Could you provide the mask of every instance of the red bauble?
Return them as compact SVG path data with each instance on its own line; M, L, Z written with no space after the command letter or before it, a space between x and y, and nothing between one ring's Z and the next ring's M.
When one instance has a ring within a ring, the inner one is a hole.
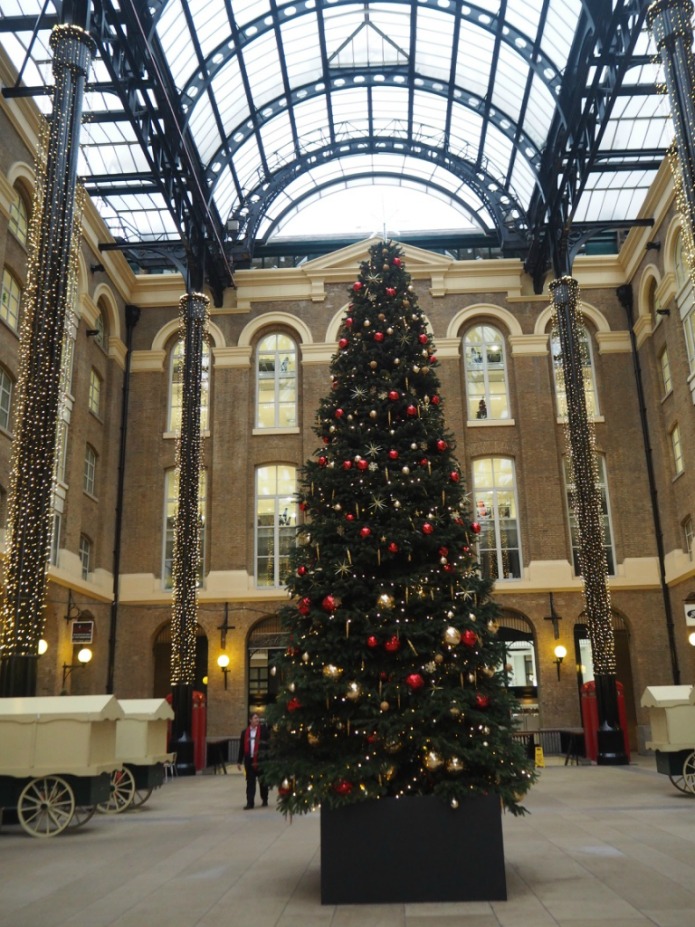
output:
M431 397L431 404L435 405L439 405L441 401L441 397L437 394L436 394Z
M371 744L375 743L379 741L379 735L375 732L371 732L366 738L367 742Z
M327 436L323 436L322 440L325 446L329 444L331 439Z
M393 390L389 391L388 396L389 400L393 401L397 401L400 397L400 393L396 390Z
M371 649L378 647L379 643L378 638L374 635L369 635L366 640L367 646Z
M379 674L379 678L381 682L386 682L390 681L390 676L387 672L383 671L382 670Z
M397 291L397 289L393 287L386 287L385 291L388 296L392 297L396 295Z
M365 526L360 529L360 536L363 538L368 538L371 534L371 530L369 527Z
M325 467L327 464L327 458L324 456L320 456L318 459L318 463L320 467Z
M364 471L368 469L369 465L368 461L364 459L360 459L357 463L357 467L360 471Z
M489 696L479 693L475 697L476 706L481 709L487 708L489 705Z
M338 345L341 350L346 349L349 344L349 339L348 339L344 337L339 340Z
M403 262L402 262L401 258L397 257L395 257L392 262L394 266L399 267L401 267Z
M345 327L350 328L351 328L353 324L353 320L351 317L347 317L344 322Z
M431 355L428 359L429 364L434 366L437 362L437 358L435 355Z
M422 458L419 463L420 463L420 466L425 467L427 467L430 461L426 458Z
M307 567L303 565L300 565L297 569L297 574L298 576L302 576L306 575L307 571Z
M302 706L300 701L297 697L293 697L287 703L286 707L289 712L293 712L301 708Z
M478 534L481 532L481 527L479 523L475 522L471 523L470 527L473 532L473 533Z
M362 290L364 286L364 285L361 281L357 281L353 284L352 288L354 292L358 292Z
M376 331L374 334L374 340L379 343L383 342L384 340L384 335L381 331Z
M453 471L450 473L450 477L451 481L456 483L460 481L460 473L457 471Z
M385 642L384 647L387 652L394 653L400 650L401 645L400 638L396 635L394 635Z
M449 553L449 549L447 547L443 546L438 549L438 553L440 557L447 557Z
M406 410L406 412L409 417L413 417L417 415L417 407L413 405L409 405Z
M427 535L431 535L433 533L434 529L433 525L429 522L425 522L422 526L422 530L423 534Z
M324 611L328 612L332 612L337 608L338 604L336 599L333 595L329 594L324 597L322 603L322 607Z
M346 517L346 521L347 520L350 522L354 521L355 517L356 516L352 513L347 513L345 517Z
M338 408L335 412L335 417L339 419L343 417L345 413L343 409L342 408Z
M279 797L285 797L291 794L291 788L289 787L278 786L277 791Z
M411 690L416 691L424 687L425 681L421 674L417 673L412 673L407 676L405 680L406 684Z
M335 783L333 787L335 792L341 795L346 796L350 794L353 790L353 786L351 782L347 780L343 779Z
M426 344L428 340L428 338L427 334L423 333L421 333L418 337L418 341L422 344Z
M475 647L478 642L477 634L471 629L466 629L461 636L461 640L464 645L470 647Z
M344 460L342 464L342 468L345 470L350 470L352 467L352 461L350 460Z
M307 501L303 501L299 503L299 507L300 511L304 512L305 511L309 508Z
M388 546L388 548L389 552L393 553L397 553L399 549L398 544L395 542L390 542Z
M312 603L310 597L303 597L298 604L298 608L299 612L303 615L308 615L311 609Z
M442 453L448 449L448 444L444 439L439 439L436 444L437 450Z
M454 568L452 564L447 562L443 566L443 570L446 572L452 572Z
M397 460L399 456L399 452L397 450L393 449L388 451L388 455L391 460Z

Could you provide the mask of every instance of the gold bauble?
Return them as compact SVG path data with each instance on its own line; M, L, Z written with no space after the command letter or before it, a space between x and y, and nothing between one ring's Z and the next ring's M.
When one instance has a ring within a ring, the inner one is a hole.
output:
M361 693L361 689L360 685L356 682L349 682L347 690L346 697L351 700L356 700L360 697Z
M373 370L377 369L378 365L379 364L375 361L373 360L369 362L369 367Z
M450 807L455 810L459 808L459 802L456 798L452 798L450 803Z
M488 631L493 635L497 634L498 628L498 624L494 619L490 619L487 624Z
M386 593L382 593L377 600L377 605L384 609L392 609L394 606L394 600L392 596Z
M438 769L442 765L443 761L442 757L434 751L429 751L426 756L425 761L425 766L431 771Z
M288 684L288 691L292 693L296 692L296 685L293 681Z
M482 674L488 677L492 677L496 671L494 667L484 665L479 668Z
M460 717L462 713L461 709L458 705L452 704L450 707L449 712L452 717L456 718Z
M452 626L446 628L444 635L444 642L450 646L455 646L459 644L461 639L461 634L459 630Z
M286 790L292 789L291 788L291 783L289 779L286 778L282 780L281 785L281 789Z
M439 653L436 653L434 659L435 663L440 664L444 663L444 658L443 654Z
M464 766L463 762L460 758L456 756L451 756L446 762L446 768L447 772L454 775L459 774L464 771Z
M389 702L384 700L385 701L381 701L379 706L381 711L388 711L390 707L390 706Z
M304 652L301 657L302 661L306 663L310 662L310 656L308 652Z
M331 679L339 679L343 672L343 669L332 664L328 664L323 667L322 673L325 677Z
M311 732L307 732L307 740L308 744L312 746L316 746L319 742L319 737Z

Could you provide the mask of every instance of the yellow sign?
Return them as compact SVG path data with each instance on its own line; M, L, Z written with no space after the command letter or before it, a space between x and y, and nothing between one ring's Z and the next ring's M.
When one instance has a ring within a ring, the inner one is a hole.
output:
M543 750L542 746L538 745L535 748L535 767L540 768L540 767L544 768L545 766Z

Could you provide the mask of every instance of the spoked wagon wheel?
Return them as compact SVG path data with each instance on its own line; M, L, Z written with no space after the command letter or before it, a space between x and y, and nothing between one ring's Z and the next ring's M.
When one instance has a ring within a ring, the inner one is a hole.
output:
M131 806L135 793L135 783L133 775L125 765L122 769L114 771L111 776L110 789L110 796L108 800L97 805L98 811L102 813L114 814L121 813Z
M47 776L29 781L22 791L18 799L17 812L20 824L29 835L39 837L48 837L58 835L68 827L75 811L75 799L71 786L59 776Z
M96 805L87 806L83 805L77 805L75 809L73 816L69 824L70 829L74 829L83 825L92 818L96 811Z
M695 795L695 750L687 755L683 763L682 771L679 775L669 776L671 783L680 791L689 795Z
M149 798L153 791L153 787L146 787L138 788L136 785L134 796L131 805L132 808L136 808L142 806Z

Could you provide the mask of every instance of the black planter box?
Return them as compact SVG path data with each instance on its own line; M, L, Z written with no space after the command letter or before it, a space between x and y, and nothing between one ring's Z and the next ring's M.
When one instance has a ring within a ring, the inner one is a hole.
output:
M497 795L467 798L455 811L435 796L380 799L342 808L321 810L321 904L399 903L507 900L500 801Z

